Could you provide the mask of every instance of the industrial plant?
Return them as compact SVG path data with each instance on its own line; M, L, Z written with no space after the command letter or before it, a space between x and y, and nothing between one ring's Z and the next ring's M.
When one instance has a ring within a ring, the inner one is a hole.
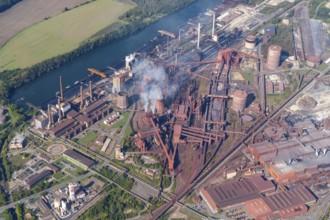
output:
M276 39L278 25L264 24L269 19L259 12L262 8L252 9L226 2L179 27L178 34L163 30L158 31L160 35L134 53L126 56L119 65L99 70L90 67L86 72L86 78L65 89L61 77L58 84L59 92L41 106L28 105L40 112L32 121L31 132L43 138L65 145L57 162L66 167L74 166L86 172L98 173L103 167L110 167L111 172L122 174L138 183L130 192L144 201L149 201L151 191L155 191L156 197L167 202L149 215L155 219L166 212L173 213L179 207L187 206L197 215L211 219L221 219L225 217L237 219L284 219L307 215L317 209L322 193L329 189L330 148L328 142L330 138L330 111L326 110L330 104L322 95L329 91L328 66L319 55L309 53L306 60L300 45L302 35L295 40L294 54L289 53L286 45L282 45ZM78 183L72 182L63 191L63 197L53 199L51 209L61 218L73 212L75 202L89 195ZM34 175L31 179L41 179L50 176L54 172L48 169ZM298 0L292 7L305 7ZM296 27L290 26L293 34ZM29 186L34 182L28 178ZM289 23L283 18L283 25ZM294 16L300 15L294 10Z

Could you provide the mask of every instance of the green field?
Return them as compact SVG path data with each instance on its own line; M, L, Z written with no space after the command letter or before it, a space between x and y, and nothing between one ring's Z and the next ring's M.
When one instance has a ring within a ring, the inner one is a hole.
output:
M44 60L69 52L78 47L80 43L88 39L95 34L110 26L112 24L119 21L119 16L136 6L131 1L109 0L98 0L63 13L51 18L31 26L18 34L9 41L4 47L0 49L0 71L26 67L36 64Z
M84 146L87 147L88 147L94 143L94 142L100 134L99 132L93 130L93 131L88 132L88 133L77 141L79 145L80 144Z

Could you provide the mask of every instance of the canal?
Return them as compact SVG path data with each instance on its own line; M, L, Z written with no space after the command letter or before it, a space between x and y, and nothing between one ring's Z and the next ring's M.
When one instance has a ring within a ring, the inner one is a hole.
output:
M163 29L178 34L178 27L186 22L191 18L198 16L198 14L213 6L217 5L222 0L199 0L199 1L179 11L161 19L158 21L150 25L141 31L131 36L115 41L111 42L93 50L82 56L71 61L59 68L50 72L19 88L15 91L12 97L12 101L16 101L22 99L24 103L28 102L37 105L54 96L57 91L59 91L59 76L62 75L64 88L85 77L89 74L87 68L103 69L107 66L112 66L127 55L141 48L146 43L151 40L159 34L157 31Z

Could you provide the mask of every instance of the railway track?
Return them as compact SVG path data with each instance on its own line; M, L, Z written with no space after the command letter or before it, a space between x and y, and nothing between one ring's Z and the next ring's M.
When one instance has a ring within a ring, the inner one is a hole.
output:
M158 219L162 215L177 202L183 198L192 190L199 186L201 182L218 168L223 165L223 163L229 159L238 151L244 146L245 146L245 142L251 138L253 133L259 130L271 119L276 116L289 104L299 96L299 94L307 88L307 89L311 88L312 84L316 81L317 78L322 77L330 70L330 67L329 67L321 73L318 73L303 86L299 89L293 94L282 104L277 109L267 116L264 116L257 121L254 126L248 129L245 136L242 136L232 147L221 153L215 163L210 167L206 170L208 164L206 164L187 187L180 192L170 201L158 209L153 212L151 219Z

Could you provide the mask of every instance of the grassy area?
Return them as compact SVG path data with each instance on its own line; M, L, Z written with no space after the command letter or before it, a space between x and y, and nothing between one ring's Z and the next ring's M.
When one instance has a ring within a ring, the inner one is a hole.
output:
M25 164L28 161L34 157L30 154L24 153L26 154L19 154L15 156L11 157L10 158L11 163L12 161L13 166L17 168L17 169L21 169Z
M290 92L288 88L283 94L267 94L266 98L267 100L267 105L276 107L283 103L284 101L288 99L288 98L291 94L291 90Z
M324 0L310 0L308 5L308 9L310 18L313 18L315 14L317 7L324 2L327 2Z
M120 16L135 6L130 1L104 0L97 0L93 2L60 14L56 16L31 26L18 34L9 41L0 51L0 71L18 68L27 67L58 55L66 53L76 48L84 41L90 38L95 34L110 26L112 24L117 22Z
M91 131L89 132L84 136L77 141L79 145L80 144L84 146L88 147L94 143L94 142L100 134L99 132L95 131Z
M63 172L60 172L56 173L52 175L56 180L60 180L66 176L67 175Z
M124 126L130 114L130 112L123 112L121 115L121 117L117 122L112 125L112 128L120 128Z
M59 158L59 159L54 162L54 164L63 170L63 169L67 172L75 176L81 175L81 174L85 173L85 171L78 167L73 164L67 160L62 157ZM71 165L74 169L75 170L72 170L68 168L61 164L61 160L62 161L67 164ZM57 177L60 177L60 173L59 176ZM56 179L55 176L54 178Z
M290 7L292 4L293 3L289 3L285 1L286 2L283 2L275 6L269 5L268 5L261 10L260 9L260 13L267 14L271 14L275 12L281 8L285 8L284 9L288 8L288 4Z

